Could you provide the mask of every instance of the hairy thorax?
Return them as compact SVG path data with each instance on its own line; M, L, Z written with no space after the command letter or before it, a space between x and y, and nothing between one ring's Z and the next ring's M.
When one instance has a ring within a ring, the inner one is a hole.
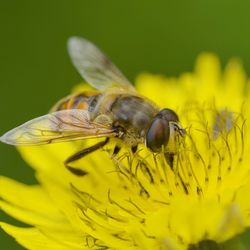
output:
M120 128L124 132L122 138L123 142L132 146L140 143L144 143L145 135L151 123L153 118L156 114L158 112L158 108L153 104L147 100L139 96L125 94L121 93L122 94L110 94L109 96L105 96L100 100L100 104L96 108L96 116L103 114L107 115L111 120L114 127Z

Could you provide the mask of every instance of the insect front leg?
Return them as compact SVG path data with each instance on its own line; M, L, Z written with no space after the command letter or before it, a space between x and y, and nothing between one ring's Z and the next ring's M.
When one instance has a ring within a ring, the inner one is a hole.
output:
M86 148L74 154L65 160L64 163L65 166L69 171L78 176L83 176L87 174L87 172L78 168L73 167L68 164L75 161L76 161L82 158L88 154L93 152L99 149L107 144L109 140L109 138L105 138L107 139L101 142L98 142L98 143L88 148Z
M172 171L175 172L174 165L175 158L175 154L173 153L165 152L167 153L164 153L165 158ZM188 188L181 175L179 171L176 173L180 181L185 193L187 194L189 193Z
M166 152L164 154L166 160L172 171L174 171L174 160L175 154L174 153Z
M138 145L134 145L136 146L132 146L131 149L132 153L135 154L136 153L138 149Z

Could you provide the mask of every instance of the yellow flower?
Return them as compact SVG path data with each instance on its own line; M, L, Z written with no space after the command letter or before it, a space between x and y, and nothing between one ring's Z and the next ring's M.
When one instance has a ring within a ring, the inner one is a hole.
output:
M143 147L134 156L125 148L114 161L110 159L110 145L88 156L76 163L76 166L87 171L88 175L81 177L74 176L64 168L63 161L80 147L94 141L88 141L32 147L23 147L19 149L23 157L36 171L36 176L39 184L32 186L22 184L2 176L0 180L1 209L8 214L31 226L22 228L1 222L2 228L22 245L29 249L119 249L144 250L161 249L178 250L186 249L204 240L209 240L220 243L225 241L244 231L250 224L250 201L248 197L250 189L250 154L249 125L250 117L248 80L238 60L231 61L222 73L217 57L210 54L203 54L198 58L194 73L186 73L177 78L166 78L159 75L141 74L135 83L138 91L154 101L160 106L176 110L187 133L185 140L179 142L179 149L172 167L169 165L161 154L153 154Z

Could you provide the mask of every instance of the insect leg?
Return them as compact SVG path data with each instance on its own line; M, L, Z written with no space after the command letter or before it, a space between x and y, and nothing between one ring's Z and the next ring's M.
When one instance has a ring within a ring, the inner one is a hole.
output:
M174 153L167 152L165 153L164 154L165 158L171 169L173 172L174 164Z
M67 165L72 162L73 162L82 158L88 154L93 152L97 150L107 144L109 140L109 138L105 138L107 139L101 142L98 142L98 143L88 148L86 148L76 153L68 158L64 161L64 164L67 169L74 174L79 176L83 176L87 174L87 172L83 170L77 168L71 167L73 166Z
M117 155L121 149L122 148L116 145L113 151L112 157Z
M168 152L164 154L165 156L165 158L170 167L173 172L174 170L174 160L175 154L173 153L168 153ZM182 177L178 171L178 178L179 178L182 185L185 193L188 194L188 192L189 194L188 189Z
M132 147L131 150L133 154L135 154L138 148L138 145L136 145Z

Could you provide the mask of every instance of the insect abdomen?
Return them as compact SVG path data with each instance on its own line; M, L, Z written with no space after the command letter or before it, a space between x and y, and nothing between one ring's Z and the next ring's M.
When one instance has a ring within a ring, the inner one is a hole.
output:
M52 109L53 112L67 109L82 109L87 110L91 113L94 109L96 105L98 100L101 95L100 93L90 92L84 92L82 93L68 96L58 102Z

